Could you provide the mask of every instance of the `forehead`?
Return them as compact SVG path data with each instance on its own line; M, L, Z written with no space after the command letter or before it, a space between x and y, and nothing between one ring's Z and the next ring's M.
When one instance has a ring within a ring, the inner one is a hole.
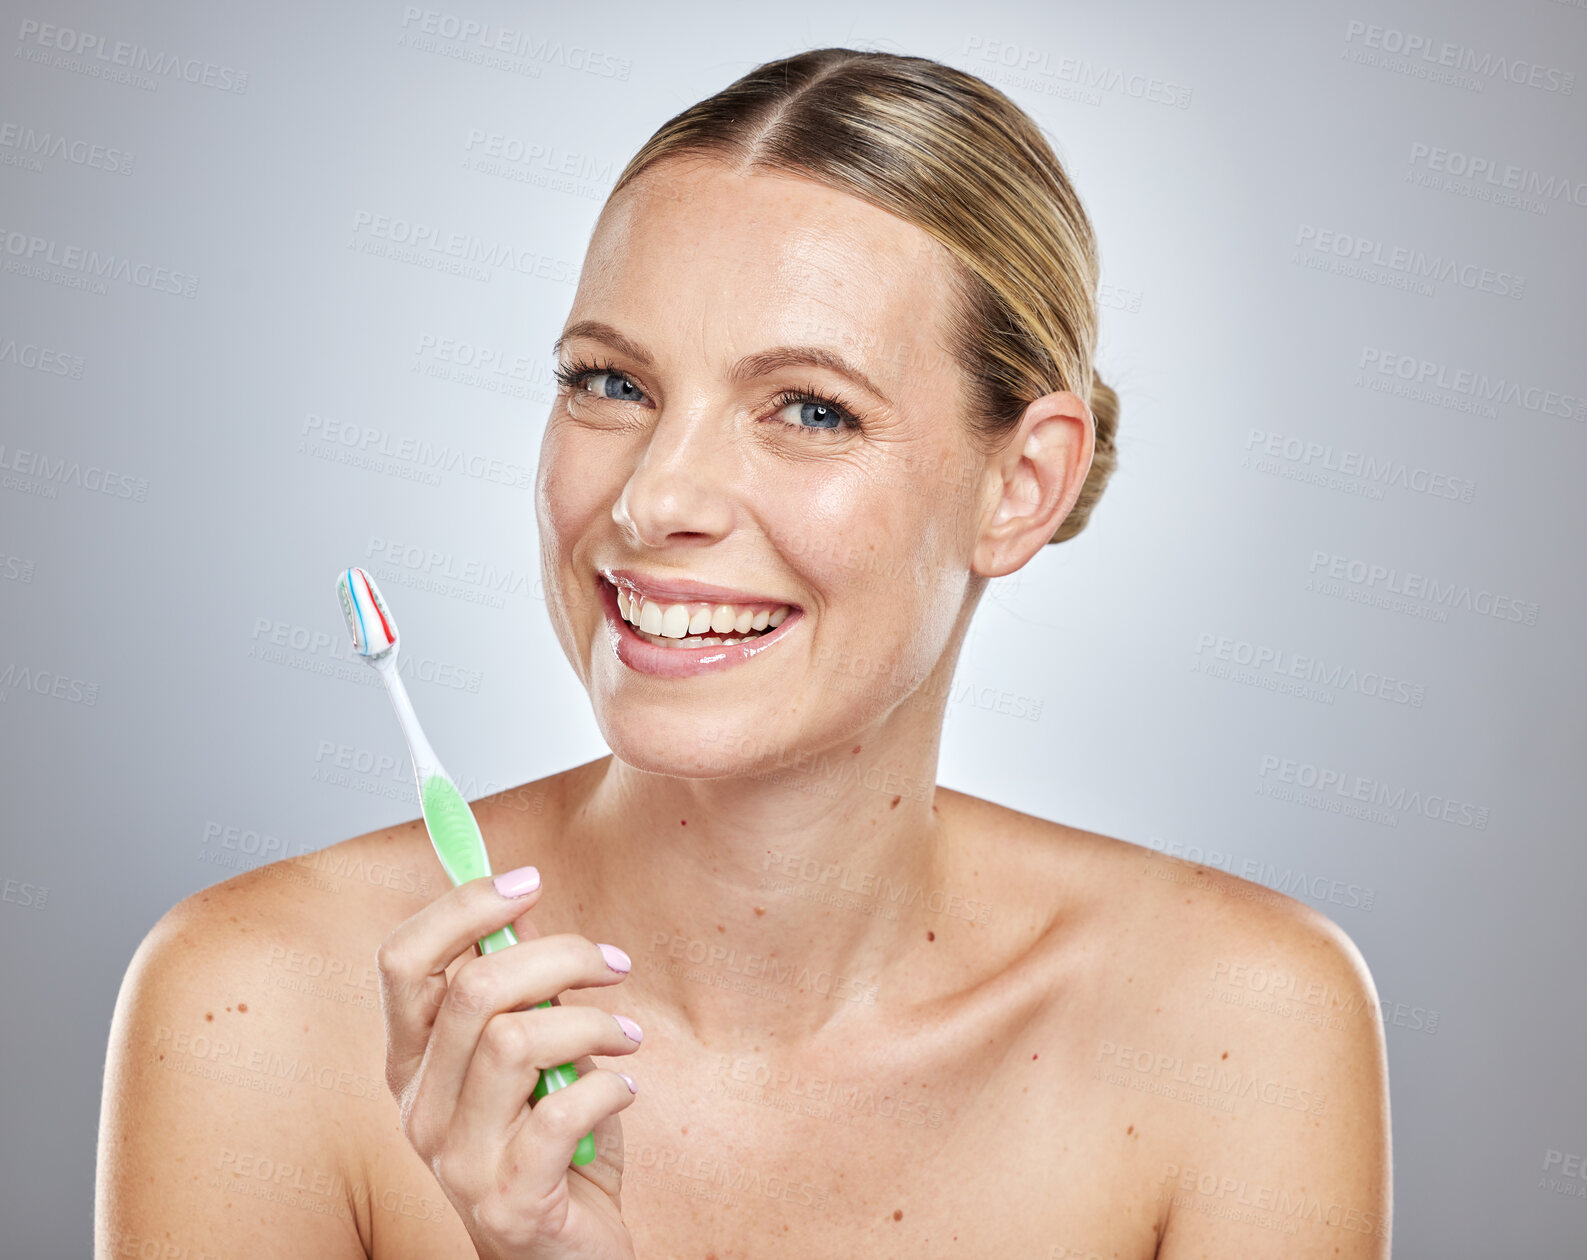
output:
M942 334L950 299L950 255L929 233L882 209L823 183L782 173L739 174L721 162L708 159L660 162L607 202L592 236L570 319L599 318L662 350L746 353L775 344L824 344L862 356L880 377L945 366Z

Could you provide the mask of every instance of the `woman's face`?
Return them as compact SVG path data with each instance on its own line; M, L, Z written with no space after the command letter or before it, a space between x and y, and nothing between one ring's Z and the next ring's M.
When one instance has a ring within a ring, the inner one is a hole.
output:
M557 357L564 384L545 428L536 488L544 588L557 636L590 695L605 742L623 762L659 773L706 778L829 748L873 727L938 666L969 609L970 558L984 511L987 461L973 453L960 411L963 381L942 340L949 297L945 252L923 231L867 203L812 181L779 175L737 175L715 161L663 162L607 203L593 236ZM935 722L928 704L901 708L902 719ZM830 362L810 362L809 350L848 363L869 385ZM618 604L650 631L626 625Z

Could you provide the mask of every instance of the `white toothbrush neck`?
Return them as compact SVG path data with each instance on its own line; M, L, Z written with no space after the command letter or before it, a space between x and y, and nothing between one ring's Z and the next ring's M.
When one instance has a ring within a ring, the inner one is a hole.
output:
M434 751L426 738L397 669L396 651L373 663L385 686L410 750L421 793L424 781L432 775L444 772Z

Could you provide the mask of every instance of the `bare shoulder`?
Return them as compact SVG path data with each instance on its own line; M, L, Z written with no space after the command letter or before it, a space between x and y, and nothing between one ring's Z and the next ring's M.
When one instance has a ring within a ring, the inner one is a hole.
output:
M939 788L937 802L974 835L982 866L999 866L1000 893L1043 924L1041 960L1048 971L1052 1023L1083 1039L1075 1054L1107 1099L1129 1100L1130 1116L1148 1116L1154 1190L1165 1207L1160 1260L1215 1254L1365 1260L1388 1256L1392 1196L1386 1047L1376 988L1360 949L1336 922L1301 901L1221 870Z
M1386 1046L1376 987L1360 948L1338 924L1312 906L1236 875L1097 834L1063 832L1092 870L1097 935L1113 952L1113 984L1124 989L1095 1043L1095 1067L1115 1083L1159 1099L1157 1121L1166 1134L1156 1189L1169 1208L1158 1256L1167 1260L1211 1254L1369 1260L1389 1255L1392 1186Z
M364 1257L373 1226L369 1185L386 1183L410 1157L386 1082L377 950L389 933L450 886L420 817L250 870L194 893L163 914L138 945L123 979L111 1024L100 1125L95 1212L96 1254L281 1255ZM471 802L491 854L505 860L530 845L561 806L569 780L592 769L585 765ZM435 1197L403 1195L396 1208L404 1229L454 1216L437 1189Z
M171 1254L283 1255L290 1247L309 1255L361 1257L360 1218L368 1209L348 1192L360 1182L361 1139L395 1112L381 1072L378 979L373 952L384 933L435 895L411 860L412 841L398 827L357 837L316 853L277 861L196 892L165 912L140 943L123 978L111 1025L104 1084L96 1181L96 1255L141 1254L156 1241Z
M1241 966L1285 964L1278 992L1287 993L1293 985L1298 1004L1327 1004L1347 991L1377 1009L1371 974L1357 946L1338 924L1302 901L1247 879L1110 836L1057 822L939 786L936 798L966 830L980 834L977 851L999 868L998 877L1006 886L1028 889L1030 898L1061 913L1107 947L1117 961L1127 959L1170 990L1241 974Z
M1142 882L1157 886L1141 898L1157 929L1150 936L1165 961L1149 1074L1178 1104L1173 1159L1161 1176L1171 1208L1159 1256L1169 1260L1207 1253L1372 1260L1389 1255L1392 1188L1386 1043L1375 984L1359 948L1337 922L1302 902L1225 872L1154 854L1144 860ZM1140 1072L1147 1060L1120 1050L1113 1055L1114 1070Z

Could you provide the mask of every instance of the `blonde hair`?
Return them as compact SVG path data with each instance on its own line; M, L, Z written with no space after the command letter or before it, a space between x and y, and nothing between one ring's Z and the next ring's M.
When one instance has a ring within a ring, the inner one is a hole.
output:
M664 123L630 160L614 184L613 195L659 160L681 155L721 156L747 171L779 171L810 178L860 198L919 227L943 245L958 265L953 270L954 307L947 318L952 352L968 380L970 429L986 454L1017 424L1030 401L1065 388L1087 400L1095 425L1094 459L1078 499L1050 541L1063 542L1083 529L1117 462L1118 396L1094 372L1099 262L1092 226L1060 163L1035 122L996 88L967 72L921 57L836 47L815 49L763 64Z

